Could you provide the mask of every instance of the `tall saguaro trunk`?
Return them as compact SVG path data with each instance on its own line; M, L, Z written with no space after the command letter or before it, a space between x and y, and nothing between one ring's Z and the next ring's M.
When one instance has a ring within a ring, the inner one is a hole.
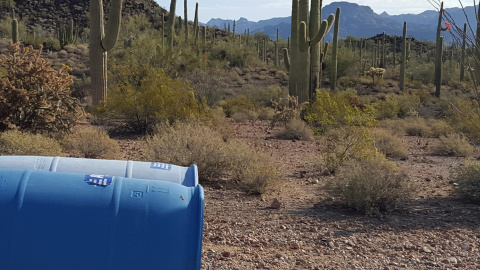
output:
M338 7L336 11L335 19L334 34L332 44L331 68L332 72L331 73L331 80L330 78L331 84L331 89L334 90L336 89L337 75L337 56L338 44L339 22L340 15L341 9Z
M168 23L168 37L167 42L170 49L171 50L173 50L174 41L175 33L175 22L176 4L176 0L171 0L170 8L169 12Z
M188 23L188 13L187 4L188 6L187 0L184 0L184 15L185 31L185 43L188 43L189 34Z
M404 90L405 86L405 73L407 53L406 39L407 23L406 21L404 22L402 39L401 48L401 54L400 67L400 71L399 86L400 90Z
M320 86L321 74L321 65L320 61L321 53L321 41L316 44L310 44L310 73L309 100L312 100L316 90ZM322 0L312 0L311 5L309 27L309 35L312 39L316 35L320 28L321 20L321 14Z
M106 102L107 94L107 52L114 47L120 30L122 3L123 5L123 0L112 0L110 9L108 26L105 32L104 27L104 16L102 0L90 0L90 5L89 9L90 17L90 39L89 50L92 98L93 105L98 105L100 101Z

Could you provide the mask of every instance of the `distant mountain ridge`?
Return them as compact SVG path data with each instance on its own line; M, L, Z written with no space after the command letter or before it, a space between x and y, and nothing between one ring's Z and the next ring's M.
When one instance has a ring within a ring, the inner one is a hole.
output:
M418 14L412 14L390 15L385 12L381 14L376 14L370 7L342 1L343 2L334 2L323 7L322 12L322 18L324 19L330 14L335 14L337 7L341 7L340 27L339 36L344 39L348 36L360 37L372 37L385 31L387 35L402 35L403 27L403 22L407 20L407 35L423 41L434 41L436 37L436 30L438 19L438 11L434 10L428 10ZM240 18L236 23L236 33L244 33L245 30L250 29L250 35L259 32L264 32L272 39L276 39L276 32L278 27L279 35L282 39L286 39L290 36L291 22L291 17L281 17L255 22L249 21L245 18ZM462 28L466 20L464 12L461 8L445 8L446 13L451 16L458 26ZM205 25L224 29L225 25L233 27L233 20L226 20L218 19L212 19ZM472 5L464 8L473 29L476 27L475 9ZM453 42L453 37L449 32L443 32L446 42ZM332 31L324 38L329 42L332 38Z

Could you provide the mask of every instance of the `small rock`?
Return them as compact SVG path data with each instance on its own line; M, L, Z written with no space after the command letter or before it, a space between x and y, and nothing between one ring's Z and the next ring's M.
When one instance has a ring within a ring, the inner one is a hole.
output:
M281 204L279 200L276 197L271 204L270 208L275 209L279 209L281 208Z
M461 245L461 248L466 251L470 250L470 245L465 243Z
M223 257L227 258L231 256L231 253L227 251L223 251L225 252L222 252L222 257Z
M455 257L449 257L448 260L449 263L453 264L457 264L458 261L457 260Z
M427 246L423 246L422 249L425 253L432 253L432 249L431 248Z
M298 242L291 241L289 245L291 249L300 249L300 246Z

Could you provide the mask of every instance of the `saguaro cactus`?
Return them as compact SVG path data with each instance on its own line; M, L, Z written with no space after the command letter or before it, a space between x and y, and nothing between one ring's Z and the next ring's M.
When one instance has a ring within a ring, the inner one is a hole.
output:
M12 10L12 20L11 24L12 28L12 42L14 43L18 43L19 41L18 21L15 17L15 12L16 11Z
M90 15L90 35L89 54L90 62L91 84L93 105L97 105L102 100L106 101L107 93L107 52L114 47L119 33L121 20L121 13L123 0L112 0L109 15L108 26L105 32L104 27L104 21L102 0L90 0L90 7L89 11Z
M441 24L442 23L443 11L443 2L441 2L437 27L436 39L435 58L435 66L434 83L436 87L435 97L440 97L441 86L442 74L442 63L443 43L443 37L441 37L441 31L446 31L447 29L448 28L443 28Z
M400 71L399 86L400 90L404 90L405 82L405 74L406 62L407 54L406 35L407 27L407 23L406 21L404 22L402 39L401 48L401 52L400 67Z
M193 24L194 32L194 37L195 41L197 41L199 36L199 30L198 23L199 25L198 14L198 3L197 1L195 9L194 26Z
M468 24L464 23L464 27L462 35L462 51L461 55L460 74L460 82L463 82L464 80L465 63L465 59L466 53L465 54L466 46L467 27L467 25Z
M188 23L188 13L187 4L188 6L187 0L184 0L184 14L185 34L185 43L188 43L189 34Z
M176 4L176 0L171 0L170 8L169 12L168 21L168 27L167 25L168 32L168 36L167 43L171 50L173 49L175 33L175 20Z
M336 11L335 20L334 32L332 46L331 68L332 72L331 73L330 81L332 90L335 90L336 86L337 72L337 57L338 41L339 23L340 13L341 11L339 6Z
M332 26L334 19L333 13L325 20L319 23L320 19L321 0L312 0L312 11L310 14L310 24L309 23L309 0L292 0L292 32L291 53L289 66L291 67L290 72L289 89L290 95L298 97L299 102L305 102L312 98L315 89L319 82L321 62L320 64L321 53L319 43ZM310 30L307 29L307 25L310 25Z

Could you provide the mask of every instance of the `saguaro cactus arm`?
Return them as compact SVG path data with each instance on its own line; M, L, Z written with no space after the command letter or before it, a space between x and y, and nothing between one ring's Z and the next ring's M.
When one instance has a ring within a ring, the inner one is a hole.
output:
M112 5L110 9L108 20L108 24L105 36L102 40L102 47L107 51L111 50L114 46L117 40L120 30L121 17L121 13L123 2L123 0L118 0L116 1L112 1Z
M284 63L287 70L288 71L290 71L290 58L288 54L288 50L287 48L283 48Z

